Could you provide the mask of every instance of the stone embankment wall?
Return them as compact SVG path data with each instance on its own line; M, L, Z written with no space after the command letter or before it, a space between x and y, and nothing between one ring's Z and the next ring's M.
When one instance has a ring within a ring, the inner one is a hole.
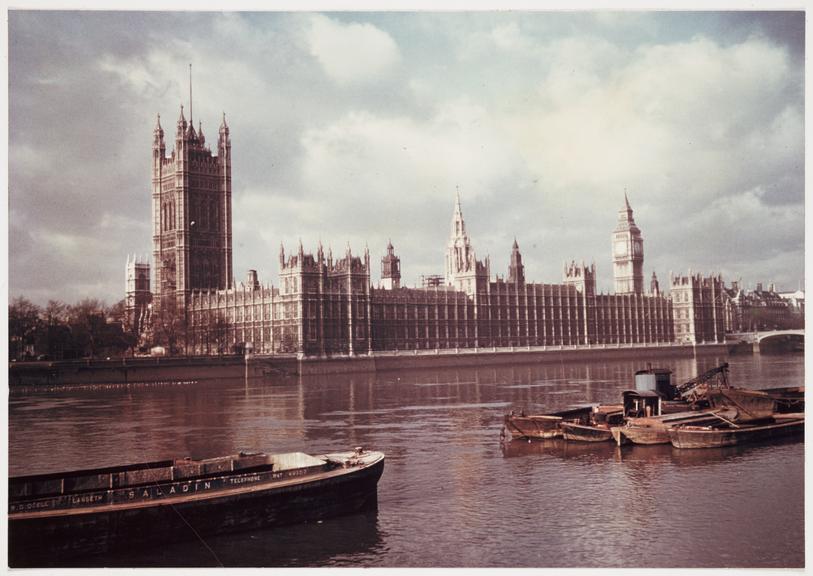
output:
M538 349L490 349L447 351L410 351L379 353L349 357L320 358L316 357L298 358L293 355L241 356L129 358L111 360L11 363L9 370L9 384L12 389L20 387L42 387L64 385L103 385L173 383L235 378L256 378L280 376L383 371L420 368L446 368L530 363L573 362L581 359L592 361L635 357L644 366L647 360L675 356L685 356L700 353L726 353L726 345L617 347L569 347Z

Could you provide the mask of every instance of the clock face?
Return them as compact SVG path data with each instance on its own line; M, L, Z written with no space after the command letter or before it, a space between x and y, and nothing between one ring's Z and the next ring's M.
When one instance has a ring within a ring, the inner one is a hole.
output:
M615 244L614 252L616 256L622 256L626 255L627 251L627 246L625 241L617 241Z
M641 254L642 252L642 246L640 242L635 242L633 245L634 253L636 256Z

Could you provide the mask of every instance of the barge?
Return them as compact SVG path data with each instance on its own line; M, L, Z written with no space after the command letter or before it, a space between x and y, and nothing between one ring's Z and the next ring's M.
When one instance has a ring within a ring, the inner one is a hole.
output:
M527 415L522 412L516 415L513 411L504 417L504 426L500 434L504 438L506 429L513 439L542 439L563 437L564 431L562 427L563 423L579 424L583 426L594 426L598 423L605 423L616 415L621 415L622 405L602 405L588 404L546 414Z
M673 447L686 449L726 447L804 434L804 413L784 413L768 418L763 421L740 425L730 422L704 426L684 424L668 429L668 436Z
M371 508L377 504L377 483L383 471L385 456L381 453L357 448L353 451L313 456L300 452L279 454L247 453L202 460L178 459L60 473L9 478L9 565L13 567L57 566L66 559L107 553L126 548L202 537L206 535L255 529L314 520Z

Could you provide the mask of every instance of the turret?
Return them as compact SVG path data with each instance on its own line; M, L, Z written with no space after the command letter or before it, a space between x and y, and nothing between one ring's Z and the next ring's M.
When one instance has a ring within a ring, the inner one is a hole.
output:
M160 168L160 162L165 156L165 152L166 148L164 138L164 132L160 122L160 114L158 114L154 130L153 151L154 168Z
M222 145L230 145L229 130L226 120L225 111L222 116L222 121L219 130L219 143L222 147Z
M524 267L516 238L514 238L511 254L510 261L508 278L508 282L519 286L524 285L525 281L524 271Z
M248 271L246 283L246 287L251 291L255 291L260 289L260 284L258 279L258 275L256 270L252 269Z
M400 281L401 277L400 268L400 258L395 255L391 241L388 241L387 249L387 253L381 260L381 286L386 289L396 289L400 288Z
M187 123L184 114L184 110L183 105L181 105L179 118L177 122L176 140L182 140L186 131L187 127Z
M160 122L160 112L157 116L156 123L154 130L154 135L153 148L165 148L164 137L164 132Z

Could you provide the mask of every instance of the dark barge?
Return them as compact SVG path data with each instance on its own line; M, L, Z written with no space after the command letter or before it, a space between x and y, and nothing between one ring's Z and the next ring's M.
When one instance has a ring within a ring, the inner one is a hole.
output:
M192 539L211 534L233 532L308 521L371 508L377 504L377 483L383 471L384 454L358 448L350 452L312 456L299 452L282 454L248 453L203 460L170 460L55 474L15 477L9 479L9 565L13 567L57 566L63 560L170 541Z

